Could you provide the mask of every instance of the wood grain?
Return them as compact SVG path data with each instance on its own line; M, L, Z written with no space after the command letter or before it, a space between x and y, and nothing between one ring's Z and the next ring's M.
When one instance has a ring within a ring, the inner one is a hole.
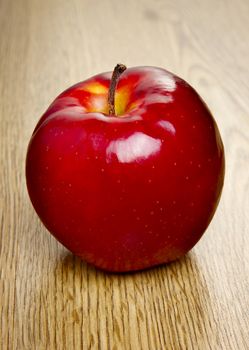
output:
M53 0L0 0L0 204L1 208L0 265L0 349L7 349L146 349L153 350L202 349L249 349L249 245L248 241L249 201L249 79L248 60L249 54L248 31L249 2L245 0L173 1L126 0L125 3L113 0ZM214 219L203 238L187 256L177 262L141 273L119 275L103 273L87 265L67 252L41 225L30 204L25 186L24 163L28 140L39 117L56 95L69 86L94 74L111 69L120 61L128 66L151 65L165 67L186 79L199 91L214 113L224 141L226 152L226 179L221 203Z

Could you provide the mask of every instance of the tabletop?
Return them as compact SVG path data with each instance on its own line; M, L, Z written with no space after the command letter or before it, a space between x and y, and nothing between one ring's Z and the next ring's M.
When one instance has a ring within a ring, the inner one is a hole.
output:
M162 350L193 349L249 349L249 245L248 241L249 197L249 78L248 61L249 53L248 30L249 1L245 0L174 1L164 0L128 0L124 2L112 0L51 0L0 0L0 206L1 224L0 247L0 349L137 349ZM117 62L125 63L128 67L146 65L163 67L187 80L200 94L213 112L223 139L226 155L226 177L221 201L215 216L202 239L185 257L173 263L137 273L117 274L104 273L85 263L71 254L49 234L40 222L32 207L26 191L24 166L28 141L39 117L58 94L71 85L100 72L112 70Z

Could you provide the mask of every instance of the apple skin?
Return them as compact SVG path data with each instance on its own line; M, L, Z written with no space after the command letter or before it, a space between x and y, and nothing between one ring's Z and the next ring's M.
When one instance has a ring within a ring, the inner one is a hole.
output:
M112 72L97 75L68 89L57 97L38 122L29 144L26 161L26 171L27 187L33 206L46 228L69 250L84 260L104 270L121 272L139 270L175 260L188 252L197 243L212 219L219 201L224 181L224 151L222 141L215 121L206 105L194 89L182 79L163 69L152 67L135 67L126 70L120 77L116 91L115 105L117 117L108 115L107 95Z

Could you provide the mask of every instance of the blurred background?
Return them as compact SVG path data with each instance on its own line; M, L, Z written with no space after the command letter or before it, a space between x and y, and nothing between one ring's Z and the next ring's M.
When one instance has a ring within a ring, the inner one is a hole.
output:
M0 248L0 349L145 349L249 349L249 295L249 264L248 223L249 201L249 82L248 63L249 51L248 32L249 0L153 0L70 0L0 0L0 187L1 225ZM186 258L174 264L137 275L114 276L101 273L68 255L63 247L50 236L38 220L28 199L25 183L24 167L27 144L39 117L58 94L71 85L103 71L111 71L117 62L125 63L128 67L146 65L159 66L173 72L188 81L200 94L213 112L225 144L226 156L226 178L222 199L215 217L202 240Z

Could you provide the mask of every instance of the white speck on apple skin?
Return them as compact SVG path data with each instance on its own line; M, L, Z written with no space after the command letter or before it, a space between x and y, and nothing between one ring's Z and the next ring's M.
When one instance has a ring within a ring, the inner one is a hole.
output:
M62 157L58 157L58 160L61 161L62 159Z
M146 224L145 223L144 228L148 228L148 226L150 225Z
M62 131L61 130L60 135L64 135L64 132Z
M78 152L76 150L75 155L78 156Z
M176 164L178 163L174 162L174 166L178 165Z
M48 170L48 166L47 167L46 165L45 170Z
M134 208L132 209L133 213L136 213L137 209L136 211L136 208Z
M150 183L151 185L152 181L151 179L150 179L148 179L148 183Z
M150 214L152 217L154 215L154 211L151 211Z
M46 152L48 152L50 148L48 147L50 146L46 146Z
M101 168L101 172L103 173L105 171L104 168Z
M139 221L140 221L140 217L136 217L136 220Z
M201 164L198 164L198 168L201 168Z
M187 176L184 178L188 181L189 180L189 176Z
M152 165L152 169L155 169L155 165Z
M174 199L172 202L173 205L176 205L176 201Z
M70 187L72 187L72 184L70 183L67 185Z

